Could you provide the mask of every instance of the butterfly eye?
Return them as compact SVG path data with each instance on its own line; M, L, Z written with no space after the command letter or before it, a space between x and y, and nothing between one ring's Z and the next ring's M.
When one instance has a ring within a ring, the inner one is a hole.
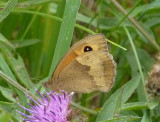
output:
M89 46L85 46L84 48L84 52L92 51L92 48Z

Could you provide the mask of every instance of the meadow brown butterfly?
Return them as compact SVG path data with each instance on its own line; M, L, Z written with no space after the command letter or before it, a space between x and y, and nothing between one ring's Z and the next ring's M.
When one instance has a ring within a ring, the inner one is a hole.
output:
M107 42L104 35L100 34L96 34L94 35L90 35L85 38L74 44L64 56L59 63L56 68L53 74L51 79L46 85L56 91L61 90L72 92L89 93L98 90L98 91L107 92L111 89L114 83L116 72L116 64L113 59L112 55L110 54L109 53L107 45Z

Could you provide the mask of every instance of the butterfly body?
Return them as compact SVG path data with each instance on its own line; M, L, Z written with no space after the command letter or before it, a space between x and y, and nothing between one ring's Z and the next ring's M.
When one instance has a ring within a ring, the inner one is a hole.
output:
M92 92L97 90L100 91L105 92L109 91L112 87L113 86L116 73L116 64L113 59L112 55L109 54L107 44L105 37L101 34L97 34L89 36L74 44L61 60L58 65L54 72L51 80L50 81L50 87L54 90L64 90L70 92L74 92L87 93Z

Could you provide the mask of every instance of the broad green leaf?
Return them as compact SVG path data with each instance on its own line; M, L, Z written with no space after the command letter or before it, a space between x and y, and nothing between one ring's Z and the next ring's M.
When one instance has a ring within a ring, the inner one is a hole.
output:
M13 96L13 91L10 90L12 89L5 88L1 86L0 85L0 90L3 96L9 100L13 102L16 102L15 98Z
M12 114L12 117L14 117L14 121L17 122L17 120L19 120L20 119L20 114L18 112L16 112L16 110L23 110L20 108L20 106L18 106L18 104L15 103L10 103L10 102L2 102L2 101L0 101L0 109L5 111L11 114ZM15 118L17 118L15 119ZM16 119L18 119L16 120Z
M132 103L127 103L122 105L121 110L121 111L132 110L137 110L148 109L149 107L148 108L148 103L146 102L130 102Z
M0 46L0 49L3 51L4 57L6 60L6 61L10 66L14 73L21 82L22 83L28 88L32 88L34 85L35 84L31 81L27 71L25 67L25 65L23 61L23 60L20 55L17 55L17 59L15 58L11 52L4 47L2 46Z
M160 1L158 0L154 0L156 1L151 2L153 3L142 5L136 8L131 14L133 16L135 16L139 14L139 13L143 13L149 11L151 11L155 9L159 9L160 7Z
M118 97L117 102L114 104L116 105L114 111L114 115L115 117L119 115L120 113L121 105L123 92L123 88L120 92L121 92Z
M12 111L17 105L14 103L6 102L0 101L0 107L1 111L2 109L6 111L7 112L12 113Z
M151 27L150 29L147 25L140 23L140 25L150 36L154 41L155 39L155 37L153 31L152 32ZM143 42L144 40L147 45L149 42L149 41L138 29L133 26L132 26L142 39Z
M27 103L26 99L26 95L24 94L27 94L34 99L37 100L37 97L35 96L26 89L19 84L4 73L0 70L0 77L4 79L5 81L6 79L6 82L12 85L12 87L13 85L15 89L16 87L16 91L18 95L21 99L23 102L23 103Z
M124 104L129 98L135 90L137 87L139 83L140 79L140 77L135 77L132 79L119 89L113 94L110 97L105 103L102 108L102 109L98 115L96 121L96 122L101 121L102 121L113 118L115 114L116 111L115 110L116 104L120 94L122 93L122 99L121 104ZM120 91L124 90L123 91L123 92Z
M28 103L26 102L26 98L24 94L25 93L23 93L20 91L14 88L16 87L12 84L13 85L10 84L8 85L12 85L9 87L12 88L12 89L13 91L9 90L11 89L9 89L1 87L0 88L1 91L4 97L5 97L12 101L16 101L15 100L13 97L13 93L14 90L15 91L18 95L20 99L23 103ZM0 52L0 67L6 75L14 80L15 83L16 81L16 79L8 65L7 62L6 62ZM24 89L23 91L25 92ZM5 80L7 80L6 78Z
M146 77L148 74L148 73L155 62L153 58L144 50L139 48L138 50L137 48L138 58L139 56L139 61L140 61L144 76ZM130 64L132 71L132 77L137 76L139 74L139 70L135 59L134 56L133 52L132 51L128 51L127 56L126 54L129 65Z
M156 98L152 98L148 100L148 103L149 109L153 109L157 107L158 106L160 102L158 98L154 97Z
M150 28L155 26L159 24L160 24L159 17L156 16L151 14L150 16L147 16L151 19L147 19L145 22L145 25ZM151 31L152 31L152 30L151 29Z
M10 114L5 112L1 112L0 115L0 121L3 122L9 122L11 119L11 115Z
M128 122L139 119L142 117L134 116L121 116L123 117L119 117L111 119L104 121L103 122ZM99 121L101 122L103 121Z
M150 115L150 111L149 110L145 110L143 113L143 117L141 121L142 122L151 122Z
M8 60L10 60L10 64L12 67L14 72L22 83L28 88L32 88L34 85L35 84L31 81L27 71L24 64L24 63L22 58L19 54L16 60L15 58L10 56L9 58L8 56ZM6 55L9 56L9 54Z

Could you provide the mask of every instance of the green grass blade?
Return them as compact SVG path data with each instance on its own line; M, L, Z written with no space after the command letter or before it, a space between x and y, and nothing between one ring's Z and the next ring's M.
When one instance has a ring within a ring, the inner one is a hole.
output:
M43 59L44 58L45 55L47 57L45 62L47 63L43 66L44 74L45 77L48 76L48 75L50 68L54 53L58 37L60 30L61 25L61 21L54 20L49 18L46 19L48 20L45 27L45 33L44 33L45 35L43 43L44 47L43 45L42 53L44 54ZM65 5L66 1L61 1L59 2L58 2L57 6L58 6L55 16L62 18L64 13ZM49 34L48 32L49 30ZM43 60L42 58L42 62Z
M139 95L139 99L142 101L147 101L147 98L145 88L144 89L145 84L145 80L143 74L142 69L138 56L136 49L130 34L127 28L124 26L124 29L128 37L130 43L132 47L135 57L137 63L141 78L141 81L138 88Z
M13 12L24 13L32 14L36 14L40 16L46 17L54 19L58 21L61 21L62 23L62 19L58 17L44 13L33 11L26 10L22 10L16 9L17 10L13 10ZM94 34L96 33L91 30L85 27L78 24L75 24L75 27L83 30L86 32L91 33L89 34ZM128 50L127 49L111 41L107 39L107 43L108 42L124 50Z
M49 74L49 76L50 78L56 66L62 57L70 47L70 44L71 42L74 29L76 20L76 16L81 2L80 0L66 0L66 4L63 18L63 21L61 25L60 31L57 42L55 50L54 55L52 62L51 67Z
M3 72L9 76L14 80L16 80L16 79L9 67L2 55L0 52L0 69L4 71Z
M141 65L139 60L138 55L136 51L136 49L130 34L127 28L124 26L124 29L128 37L128 38L133 50L137 63L140 73L143 84L144 84L145 80L144 82L144 78Z
M39 0L37 1L33 0L29 0L27 1L18 3L18 5L25 6L35 5L48 3L51 2L58 1L60 0Z
M0 77L7 81L7 82L22 92L22 93L27 94L34 98L36 101L37 99L37 97L36 97L26 89L19 84L14 80L8 76L3 72L0 70Z
M128 18L134 25L137 29L138 30L153 44L158 51L160 50L160 47L156 42L150 35L150 34L145 31L144 28L143 29L140 25L133 17L129 16L128 17ZM115 0L112 0L112 2L125 16L127 13L123 7Z
M12 48L13 50L14 48L14 46L8 41L10 40L7 40L0 32L0 41L5 44Z
M9 0L4 7L0 12L0 22L4 20L11 12L17 4L18 0Z
M15 48L21 48L33 45L38 43L42 41L38 39L26 39L24 40L20 40L22 41L16 40L15 39L13 44Z
M37 16L36 14L34 15L33 16L31 20L25 30L23 34L24 35L22 35L20 40L23 40L26 36L31 27ZM38 11L42 8L40 7L36 10Z

